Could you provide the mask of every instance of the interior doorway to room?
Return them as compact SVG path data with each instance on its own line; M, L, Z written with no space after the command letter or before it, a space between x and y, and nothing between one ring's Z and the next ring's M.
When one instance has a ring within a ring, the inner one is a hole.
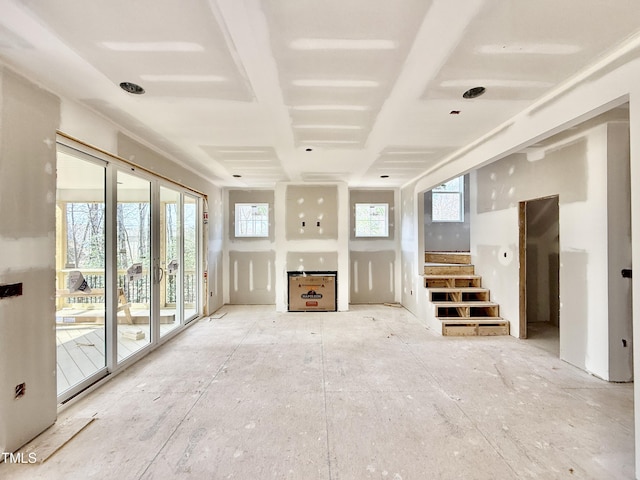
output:
M520 243L520 338L536 340L541 347L558 355L560 331L559 326L559 217L558 196L553 196L520 202Z

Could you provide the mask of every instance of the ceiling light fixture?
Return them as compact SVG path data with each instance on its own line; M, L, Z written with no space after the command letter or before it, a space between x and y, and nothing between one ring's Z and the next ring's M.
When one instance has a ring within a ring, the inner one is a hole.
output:
M486 88L482 86L477 86L479 87L474 87L464 92L463 97L463 98L468 99L473 99L478 97L482 95L486 92Z
M123 90L129 93L139 95L144 94L145 92L144 88L134 83L130 82L121 82L119 85Z
M370 80L359 80L339 79L335 80L325 79L299 79L292 82L293 86L308 87L323 87L346 88L374 88L379 86L378 82Z
M290 48L296 50L303 50L307 51L314 50L392 50L397 48L397 43L391 40L379 39L343 39L301 38L295 40L290 43Z

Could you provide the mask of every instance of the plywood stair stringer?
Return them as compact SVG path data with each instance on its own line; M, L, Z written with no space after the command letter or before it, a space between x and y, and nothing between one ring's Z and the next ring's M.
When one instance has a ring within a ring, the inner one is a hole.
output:
M509 322L501 317L498 303L491 302L489 289L482 287L482 277L475 274L474 266L469 263L461 263L455 264L450 262L451 258L442 258L448 263L437 264L427 251L424 258L432 261L425 263L424 285L428 292L428 300L433 305L435 317L441 327L441 333L445 336L492 335L509 335Z

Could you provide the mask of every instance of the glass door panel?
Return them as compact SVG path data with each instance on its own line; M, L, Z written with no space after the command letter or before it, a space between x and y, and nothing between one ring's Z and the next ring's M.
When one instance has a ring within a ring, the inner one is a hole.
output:
M117 192L116 235L118 305L117 310L118 335L117 342L117 357L120 362L143 348L151 342L151 307L152 295L151 240L151 183L144 179L119 171L117 175Z
M57 351L57 390L59 398L65 399L102 370L106 373L105 288L105 247L106 243L105 222L105 166L83 158L80 153L59 149L57 157L56 230L56 312L55 316Z
M184 248L184 276L183 288L184 316L186 321L195 318L199 310L199 258L198 225L197 221L198 215L198 202L197 198L185 194L183 198Z
M180 255L181 245L180 245L182 225L182 217L180 205L180 192L161 186L160 191L160 263L163 270L160 281L160 335L163 336L181 324L182 315L181 302L182 297L181 282L182 263Z

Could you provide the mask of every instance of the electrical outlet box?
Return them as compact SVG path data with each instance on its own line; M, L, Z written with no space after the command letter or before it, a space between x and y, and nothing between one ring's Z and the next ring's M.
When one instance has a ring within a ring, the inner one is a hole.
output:
M21 296L23 292L23 283L17 283L15 284L10 284L0 285L0 298L6 298L10 297Z

